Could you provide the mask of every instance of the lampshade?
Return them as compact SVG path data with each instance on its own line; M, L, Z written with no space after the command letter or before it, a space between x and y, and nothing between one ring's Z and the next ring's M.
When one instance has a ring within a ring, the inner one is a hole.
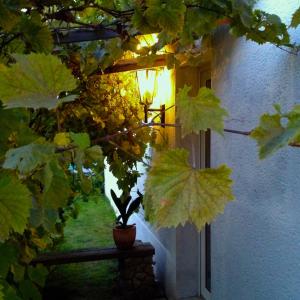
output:
M154 69L145 69L147 70L143 70L137 71L137 78L141 104L146 105L150 105L153 103L153 99L156 91L156 87L157 71Z

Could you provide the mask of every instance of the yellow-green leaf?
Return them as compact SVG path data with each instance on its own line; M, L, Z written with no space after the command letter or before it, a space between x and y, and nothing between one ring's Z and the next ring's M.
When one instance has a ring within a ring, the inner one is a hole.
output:
M71 72L60 60L59 58L53 55L38 54L23 55L19 54L14 56L17 62L10 67L0 65L0 98L3 102L6 108L20 107L35 108L46 108L51 109L56 107L59 103L64 102L72 101L76 98L73 94L59 100L59 96L61 92L74 90L76 86L76 81Z
M297 141L298 142L300 134L300 105L296 105L288 114L282 115L280 112L280 107L276 106L277 113L272 115L268 114L265 114L261 117L259 126L254 129L251 133L251 137L255 139L259 147L259 155L261 159L265 158L291 142ZM282 123L283 118L287 120L287 124L284 126Z
M191 87L185 85L178 93L176 97L176 104L178 111L177 110L178 117L182 126L182 135L183 137L191 133L199 133L200 130L204 130L211 129L223 135L224 123L223 118L228 115L227 111L220 106L221 102L214 94L212 90L204 87L199 89L197 96L193 97L189 96L189 94Z
M210 223L218 214L223 212L225 205L230 201L234 199L231 188L232 184L230 177L231 170L224 165L216 169L193 169L188 162L188 151L184 149L173 149L162 153L155 158L147 178L145 189L144 203L147 217L158 227L175 227L181 224L188 222L194 223L199 231L206 223Z
M57 146L64 147L65 147L71 144L71 141L70 134L66 132L60 132L62 133L57 133L54 138L54 142Z

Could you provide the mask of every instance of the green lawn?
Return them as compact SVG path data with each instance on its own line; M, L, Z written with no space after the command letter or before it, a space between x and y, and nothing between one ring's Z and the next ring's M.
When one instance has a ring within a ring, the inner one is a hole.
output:
M55 267L49 276L47 282L44 299L51 300L55 299L72 300L82 299L91 300L102 299L100 300L112 299L116 284L117 268L117 262L113 260L105 261L85 263L71 264ZM81 202L79 215L77 219L70 219L66 225L64 240L57 246L56 251L64 251L83 248L94 247L108 247L114 244L112 236L112 228L114 224L115 217L108 201L105 197L99 195L99 200L96 202L92 200L88 202Z

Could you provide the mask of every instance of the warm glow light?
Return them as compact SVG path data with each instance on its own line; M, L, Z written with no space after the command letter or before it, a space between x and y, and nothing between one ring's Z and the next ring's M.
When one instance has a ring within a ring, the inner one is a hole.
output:
M153 101L155 95L156 89L157 75L157 71L153 69L145 69L147 70L143 70L137 71L137 75L139 91L140 91L141 103L147 105L151 105Z
M139 41L139 45L137 46L137 50L139 50L144 47L150 47L154 45L158 42L158 35L156 34L149 34L145 35L139 36L137 38Z
M172 72L165 67L157 70L157 84L155 94L153 98L153 107L160 107L160 105L168 105L172 96L172 83L173 85L172 76Z
M158 108L162 105L172 105L172 101L173 83L173 75L172 71L167 69L167 67L163 67L165 68L149 69L137 71L138 86L139 88L141 99L141 103L144 104L149 105L154 108Z

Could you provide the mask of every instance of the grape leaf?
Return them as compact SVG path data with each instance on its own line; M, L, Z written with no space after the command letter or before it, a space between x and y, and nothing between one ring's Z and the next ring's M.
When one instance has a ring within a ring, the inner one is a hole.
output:
M180 32L181 32L183 27L184 21L184 16L186 8L182 0L170 0L166 3L162 0L147 0L146 2L147 8L145 12L145 15L149 21L150 24L159 25L161 29L162 29L172 36L176 36Z
M42 296L41 296L40 292L37 287L32 281L28 280L23 280L19 285L19 289L22 295L22 299L25 300L33 300L31 299L38 300L42 300Z
M37 139L38 136L28 127L29 121L29 116L28 112L24 109L10 109L4 110L1 106L0 111L0 126L1 130L0 139L0 155L4 155L7 150L11 147L18 147L32 142Z
M253 20L252 13L252 9L253 1L243 0L232 0L232 6L233 10L237 12L244 26L248 27L249 28L251 27Z
M75 133L71 132L70 135L70 136L73 141L73 143L81 149L83 150L89 147L90 147L90 139L88 134L86 133Z
M20 20L20 17L14 12L8 9L6 5L4 4L2 0L0 2L0 26L6 31L11 31L17 24Z
M204 87L199 89L198 95L195 97L190 97L188 94L191 89L192 88L185 85L178 93L176 97L176 104L178 111L178 117L182 126L182 135L183 137L191 133L199 133L200 130L204 130L211 129L216 131L221 134L223 134L224 123L223 122L223 118L228 115L226 110L220 106L220 101L214 94L212 90Z
M14 281L17 282L19 282L23 280L25 273L25 266L22 265L17 262L17 258L16 258L11 266L11 271L14 277Z
M47 163L45 167L37 174L36 178L40 180L44 186L43 194L42 196L43 206L48 209L56 209L65 207L70 196L72 192L69 185L68 179L66 175L55 158Z
M121 41L119 38L115 38L104 42L106 43L105 44L105 49L104 53L100 59L99 63L101 67L102 70L104 70L115 63L115 62L123 56L123 51L121 45Z
M54 138L54 142L56 145L61 147L65 147L71 144L70 134L66 132L59 132L61 133L57 133Z
M0 98L7 108L19 107L36 108L46 108L51 109L56 107L61 102L73 101L75 97L74 95L59 99L59 94L64 91L69 91L75 89L76 85L76 81L71 72L55 55L36 54L24 55L18 54L14 55L17 62L10 67L0 65Z
M169 227L176 226L190 222L194 223L199 231L206 223L210 223L219 213L223 212L226 203L234 199L231 189L232 181L230 177L231 170L227 167L223 165L216 169L193 169L188 162L188 151L184 149L173 149L162 153L154 159L146 181L145 190L144 202L146 215L150 221L159 227Z
M3 292L4 288L0 280L0 300L4 300L4 293Z
M43 226L46 231L51 232L55 232L55 225L57 221L58 217L58 213L57 210L44 208L44 206L42 205L38 205L34 204L34 206L32 210L31 211L30 220L30 224L35 227Z
M259 147L259 157L263 159L275 152L279 149L285 146L291 142L299 140L300 130L300 105L296 105L290 113L283 115L279 113L271 115L269 114L265 114L260 118L260 122L259 126L254 129L251 133L251 137L255 139ZM285 118L288 119L286 126L283 126L281 121Z
M104 159L101 147L97 145L95 145L91 147L86 149L85 152L86 159L87 159L93 162L103 162L103 158Z
M20 182L17 177L10 172L6 171L2 171L0 174L0 241L7 239L11 230L22 234L26 226L32 204L31 195L27 187Z
M4 295L3 299L6 300L24 300L17 296L16 290L16 287L12 287L14 286L8 284L6 280L5 282L4 279L1 283L1 279L0 281L0 285L2 284L3 288L3 292L2 292Z
M42 265L38 265L34 267L30 266L28 269L28 274L30 279L35 283L41 287L44 287L46 279L47 276L49 272L48 272L47 268Z
M53 145L45 144L35 144L33 143L31 144L14 149L10 149L5 155L6 159L3 164L3 168L8 169L14 169L18 170L22 174L27 174L36 168L46 163L54 154L55 150Z
M148 23L148 21L144 14L144 11L142 7L137 5L135 8L134 13L132 17L132 23L133 27L137 29L140 32L144 34L151 33L155 32L155 30L151 23Z
M22 31L23 37L27 44L30 44L33 51L36 52L50 53L53 49L53 39L52 34L48 26L44 25L42 22L41 15L36 11L32 11L30 15L23 15L20 23L20 27Z
M300 6L293 14L290 26L294 28L298 27L300 23Z
M18 251L16 247L12 244L8 243L0 243L0 252L2 257L5 257L5 259L1 259L0 262L0 278L6 278L6 277L11 265L17 260L18 256Z

